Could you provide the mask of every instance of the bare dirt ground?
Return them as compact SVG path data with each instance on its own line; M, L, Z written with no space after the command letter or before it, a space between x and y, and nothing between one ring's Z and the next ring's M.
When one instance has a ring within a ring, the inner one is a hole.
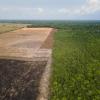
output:
M39 82L44 71L46 65L46 61L42 62L39 61L35 62L29 62L13 60L1 59L0 62L0 100L36 100L37 97L39 93L38 86L39 88Z
M43 48L48 49L52 49L53 45L53 32L52 32L48 35L47 39L46 39L41 47L41 50Z
M41 98L39 99L40 100L41 100L42 97L41 96L41 91L42 91L44 95L46 91L47 92L48 89L43 92L42 90L39 89L43 86L44 86L44 88L48 86L48 79L46 78L49 78L50 67L48 67L46 68L48 60L50 59L52 48L52 41L53 41L52 37L53 33L52 34L53 29L51 28L25 28L15 31L9 32L5 34L0 34L0 100L36 100L39 94L40 95ZM42 77L45 81L46 79L46 82L42 80ZM47 86L42 84L46 84L47 82ZM44 76L47 75L47 77ZM45 71L48 70L47 72Z
M5 34L1 34L0 37L0 57L4 57L6 56L15 58L13 57L20 57L18 58L27 57L25 58L29 57L32 58L34 56L35 52L37 52L43 44L44 42L47 38L53 29L51 28L22 28L24 29L20 29L16 31L9 32Z

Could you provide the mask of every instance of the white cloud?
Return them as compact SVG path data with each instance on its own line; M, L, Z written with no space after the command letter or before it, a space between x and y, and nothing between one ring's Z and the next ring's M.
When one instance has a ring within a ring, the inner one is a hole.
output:
M65 8L63 8L58 10L60 11L58 12L63 13L70 13L70 10Z
M100 11L100 0L86 0L86 3L79 8L73 8L75 9L69 8L62 8L57 11L60 13L73 15L76 14L80 15L84 15L96 12L96 11Z
M42 8L37 8L37 9L39 13L43 13L44 11L44 9Z
M23 13L26 14L24 13L28 14L27 13L37 14L41 14L45 11L44 10L43 8L36 8L22 7L13 7L7 6L9 7L0 7L0 12L5 12L3 13L10 12L19 12L23 14Z
M81 7L80 12L82 14L86 14L93 13L100 10L100 1L98 0L87 0L86 4Z
M75 5L71 4L73 5L71 6L67 8L68 7L62 8L58 8L58 6L56 7L55 5L55 8L51 8L52 6L53 5L49 6L46 10L46 7L41 5L40 7L34 7L36 8L32 7L27 7L21 6L23 7L19 6L21 7L15 6L10 5L12 6L7 6L3 7L5 6L0 6L0 17L7 16L5 17L11 16L12 19L14 15L15 18L20 17L18 18L22 17L21 18L25 17L30 18L28 17L33 18L53 18L60 17L64 15L64 17L66 17L65 15L67 15L67 17L73 16L76 15L74 16L80 15L78 16L83 15L85 15L93 13L97 11L100 11L100 0L85 0L83 1L87 1L82 5L79 4L79 7L76 8Z

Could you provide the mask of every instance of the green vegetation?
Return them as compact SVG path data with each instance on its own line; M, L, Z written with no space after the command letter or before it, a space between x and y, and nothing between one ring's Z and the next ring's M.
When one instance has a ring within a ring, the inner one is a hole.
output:
M16 21L12 23L18 23L27 24L28 26L26 27L52 27L57 29L59 30L55 33L54 34L54 39L53 58L52 71L53 71L51 79L51 91L50 100L100 100L100 21L20 21L16 22ZM11 20L9 23L12 22ZM28 24L33 24L31 25ZM1 32L1 28L0 30Z
M34 22L32 25L28 25L28 27L52 27L57 29L59 30L55 33L54 34L54 39L53 58L53 62L52 69L53 71L51 79L51 91L50 100L100 100L100 56L100 21L48 21L42 21L38 22Z
M16 24L0 24L0 34L3 33L11 31L22 28L24 25Z
M65 25L61 24L59 29L58 30L54 35L54 40L53 59L53 65L52 67L53 71L51 83L51 93L50 100L100 100L100 24L95 24L91 23L93 24L70 24L63 26Z

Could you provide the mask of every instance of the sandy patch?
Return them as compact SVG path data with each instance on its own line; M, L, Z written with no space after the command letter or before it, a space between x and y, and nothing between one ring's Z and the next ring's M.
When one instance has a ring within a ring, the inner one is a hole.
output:
M42 45L49 35L53 29L51 28L23 28L18 30L10 32L9 32L5 34L0 34L0 57L6 56L7 58L7 56L10 57L8 56L12 57L10 56L15 57L33 57L29 55L32 55L36 52L33 52L39 50Z

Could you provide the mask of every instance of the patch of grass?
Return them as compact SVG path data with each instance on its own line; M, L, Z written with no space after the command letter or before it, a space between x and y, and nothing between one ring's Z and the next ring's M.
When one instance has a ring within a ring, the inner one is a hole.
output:
M11 31L19 29L23 27L24 27L24 25L16 24L0 24L0 34Z
M90 25L90 26L86 24L81 26L77 25L66 27L64 30L63 28L58 30L59 31L54 34L54 40L53 59L53 67L52 65L53 71L51 83L51 91L50 100L100 100L100 25L96 26L97 25Z

